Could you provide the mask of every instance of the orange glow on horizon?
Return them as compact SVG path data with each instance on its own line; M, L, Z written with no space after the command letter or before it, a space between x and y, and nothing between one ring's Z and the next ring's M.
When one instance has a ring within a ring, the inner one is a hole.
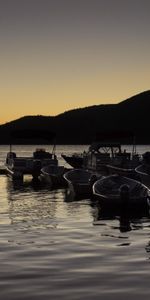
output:
M24 5L19 1L9 1L9 10L7 1L2 1L1 8L1 24L6 26L1 26L1 58L0 91L1 106L0 113L0 124L29 115L37 115L54 116L69 110L95 105L117 103L149 89L150 65L149 55L150 51L150 41L149 34L150 20L149 16L150 2L146 0L138 1L136 8L134 1L125 0L125 2L117 0L111 1L99 0L87 1L79 1L70 0L54 1L48 0L38 1L35 8L35 0L24 1Z

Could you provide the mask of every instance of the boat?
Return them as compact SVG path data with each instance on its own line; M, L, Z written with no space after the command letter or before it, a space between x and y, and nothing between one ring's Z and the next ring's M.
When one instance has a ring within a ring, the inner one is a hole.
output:
M81 153L72 153L74 154L70 155L61 154L61 156L67 163L68 164L72 167L75 168L82 168L83 164L83 154Z
M50 165L45 166L41 168L41 170L40 179L44 182L49 184L52 188L59 187L66 187L67 184L66 181L63 176L64 174L67 170L68 169L63 166L55 165L54 164L50 164Z
M95 141L89 146L88 150L78 154L73 154L69 156L62 154L61 155L69 165L70 165L74 168L82 168L93 172L97 172L105 176L111 174L116 172L116 170L127 174L127 170L131 175L132 178L132 173L135 173L135 168L140 162L140 155L137 154L135 146L133 146L133 149L131 153L126 151L126 149L123 150L122 147L121 143L115 142L103 142ZM119 168L114 171L113 168L114 165L114 168ZM131 170L128 169L133 169Z
M38 148L34 151L32 156L27 157L17 156L17 154L10 149L10 150L7 154L6 161L5 165L6 173L9 176L14 180L18 179L23 180L23 176L26 174L31 174L34 179L39 177L41 170L41 168L47 165L53 165L57 166L58 164L58 160L56 155L54 151L51 152L53 153L48 152L43 148Z
M106 176L108 171L106 165L110 163L115 154L116 153L121 151L121 145L117 143L109 143L93 142L89 148L88 152L86 153L84 153L84 167L91 171L99 172L104 174Z
M124 151L117 156L116 156L112 159L111 163L107 165L108 173L109 175L114 174L118 174L122 176L128 177L139 180L139 175L138 177L136 170L135 172L135 168L139 165L141 161L141 156L136 153L132 153Z
M113 207L117 205L125 207L125 206L130 207L140 205L148 205L148 201L150 193L150 190L145 185L138 181L127 177L121 176L117 174L113 174L115 175L110 175L106 177L96 181L93 186L93 192L94 198L98 199L99 200L101 205L108 205Z
M150 189L150 152L149 151L145 152L142 156L142 158L143 158L141 162L135 169L136 172L140 178L142 183L149 187Z
M141 164L135 168L135 170L137 174L140 178L141 182L149 188L150 188L150 166L144 165L145 164Z
M48 142L54 140L55 134L49 130L33 129L23 128L25 129L13 130L10 133L10 146L9 151L7 154L5 165L6 174L12 178L14 180L23 180L24 175L32 175L33 179L38 179L39 174L40 176L41 168L43 167L50 164L54 165L58 165L58 160L54 150L56 149L55 140L54 143L53 148L51 152L46 151L44 148L37 148L33 153L31 156L23 157L25 156L19 156L13 151L12 150L12 145L14 142L22 144L25 143L30 140L31 144L31 140L38 141L46 140Z
M130 167L128 168L127 166L123 168L124 167L120 167L113 165L107 165L108 173L110 175L115 174L119 174L117 175L128 177L136 180L141 181L141 179L138 173L137 171L136 173L136 168L132 167L130 169Z
M141 157L136 151L135 137L133 133L129 132L124 132L120 131L116 132L110 131L106 133L102 132L98 134L97 138L90 146L87 153L84 153L84 167L90 170L95 170L105 175L110 175L116 173L123 175L132 177L135 173L135 167L140 164ZM132 137L132 151L127 151L125 147L122 145L121 141L129 141L129 137ZM99 142L98 137L100 140Z
M122 154L123 152L120 143L109 143L93 142L89 148L88 152L86 153L85 151L84 156L84 160L83 167L91 171L95 171L100 173L105 176L109 174L109 171L107 166L110 165L114 164L115 161L117 164L121 164Z
M92 186L96 179L97 180L99 177L97 175L90 171L83 169L73 169L71 170L66 172L63 176L66 181L68 185L69 193L71 193L77 195L88 196L92 194Z
M131 177L134 176L135 171L136 170L132 168L128 168L126 167L127 168L120 167L113 165L107 165L108 170L110 175L112 174L116 174L127 177Z

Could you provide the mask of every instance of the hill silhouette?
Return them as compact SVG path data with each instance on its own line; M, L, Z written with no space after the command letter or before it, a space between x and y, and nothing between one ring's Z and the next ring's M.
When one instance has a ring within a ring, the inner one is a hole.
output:
M150 90L149 90L117 103L119 104L96 105L83 108L75 109L68 111L53 117L43 116L25 116L16 120L0 125L0 144L8 144L11 142L15 144L36 144L49 143L53 143L54 137L55 135L57 144L90 144L95 139L103 140L109 136L109 142L119 138L119 141L127 143L131 142L131 135L135 135L137 144L150 144L150 124L149 120L150 118L149 114L150 110ZM35 139L24 137L12 138L12 132L17 130L42 131L49 131L50 135L50 139L47 139L43 136L35 137ZM126 133L130 133L128 137Z

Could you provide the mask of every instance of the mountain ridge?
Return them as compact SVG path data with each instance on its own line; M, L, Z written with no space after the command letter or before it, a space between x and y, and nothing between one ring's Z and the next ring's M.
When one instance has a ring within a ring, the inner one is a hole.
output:
M116 104L104 104L88 106L83 108L78 108L64 112L55 116L45 116L41 115L33 116L24 116L18 119L0 125L0 137L1 135L0 144L9 144L10 142L11 131L28 129L29 130L49 130L55 133L56 137L56 143L61 144L90 144L96 137L100 133L104 134L109 132L128 131L132 132L136 137L137 144L150 144L150 124L149 120L150 102L150 90L147 90L131 97ZM22 140L16 140L14 143L28 144L43 143L41 139L33 141L25 140L22 137ZM125 141L129 143L129 140Z

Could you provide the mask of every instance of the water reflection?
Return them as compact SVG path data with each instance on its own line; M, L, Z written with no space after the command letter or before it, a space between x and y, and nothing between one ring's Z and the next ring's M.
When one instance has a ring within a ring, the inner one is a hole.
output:
M27 180L23 182L13 182L8 178L6 183L8 203L9 204L8 213L12 224L22 223L25 227L41 227L45 228L52 227L57 227L57 212L59 203L64 197L64 190L51 190L41 185L40 182L36 181Z
M116 209L118 208L111 209L104 207L106 208L101 207L98 203L97 206L95 205L96 209L94 217L94 221L93 224L96 225L101 225L101 221L104 220L115 220L119 222L119 225L117 226L113 226L113 229L118 229L119 227L120 232L127 232L133 230L142 229L144 220L146 217L146 219L150 217L149 211L148 207L144 207L139 210Z
M145 249L148 254L150 254L150 241L149 241L146 246ZM150 257L149 258L150 260Z
M93 226L100 225L106 226L108 225L101 221L109 221L111 225L111 232L118 230L122 233L138 230L143 228L144 217L145 218L149 219L149 210L145 208L138 210L120 210L116 208L102 208L98 203L93 201L93 199L85 199L74 196L67 193L67 189L60 189L52 190L47 186L43 185L40 181L34 181L28 178L23 182L12 182L8 177L6 183L8 203L8 214L12 224L22 223L24 227L52 228L58 227L58 225L66 223L74 226L74 218L83 222L92 220Z
M7 186L8 190L14 191L15 190L19 190L20 192L24 189L32 188L34 190L39 190L45 187L45 186L42 181L41 181L37 178L35 179L29 176L23 177L26 179L22 180L20 179L15 180L11 180L11 178L7 178Z
M64 201L67 202L74 202L83 200L88 199L90 198L87 198L83 195L77 194L73 191L70 190L66 188L65 190L64 197Z

